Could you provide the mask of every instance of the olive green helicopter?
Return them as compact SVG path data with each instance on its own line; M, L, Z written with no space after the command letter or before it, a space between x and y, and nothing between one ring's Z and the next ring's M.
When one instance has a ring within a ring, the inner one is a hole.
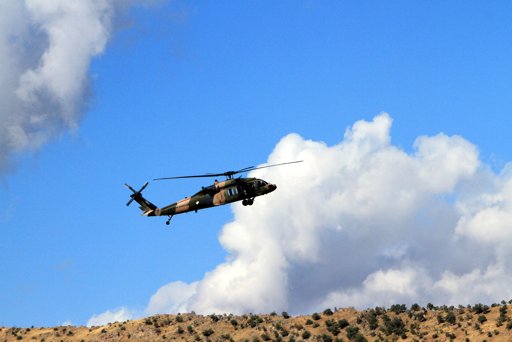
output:
M226 176L226 180L218 182L216 179L212 185L203 188L195 194L161 208L158 207L142 196L142 191L150 184L147 182L137 191L127 184L124 185L134 193L130 195L130 199L126 205L129 206L134 200L140 205L141 215L146 216L168 216L166 223L168 226L171 220L174 215L185 213L227 204L239 201L245 206L249 206L253 205L255 198L259 196L265 195L276 190L277 186L257 178L233 178L234 175L248 172L254 170L302 162L302 160L290 162L267 165L257 167L255 166L248 167L235 171L229 171L221 173L209 173L198 175L194 175L170 177L157 178L153 180L168 180L190 178L200 178Z

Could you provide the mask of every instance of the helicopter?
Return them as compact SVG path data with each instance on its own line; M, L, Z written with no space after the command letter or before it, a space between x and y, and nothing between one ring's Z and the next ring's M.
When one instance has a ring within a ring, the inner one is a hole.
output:
M158 207L142 196L142 191L150 184L147 182L137 191L129 185L125 183L126 187L134 193L130 195L130 199L126 205L129 206L134 200L140 205L141 215L146 216L168 216L166 223L168 226L174 215L185 213L227 204L239 201L242 201L243 206L249 206L253 205L255 198L273 192L278 186L257 178L233 178L234 175L260 169L303 162L303 160L261 166L257 167L253 166L234 171L228 171L221 173L209 173L197 175L156 178L155 181L191 178L197 178L216 177L223 176L227 178L223 181L219 181L215 180L213 185L203 187L195 194L161 208Z

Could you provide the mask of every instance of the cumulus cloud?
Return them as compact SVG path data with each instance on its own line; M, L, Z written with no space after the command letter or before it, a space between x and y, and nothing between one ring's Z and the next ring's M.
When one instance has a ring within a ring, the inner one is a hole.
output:
M88 320L86 325L89 327L92 326L99 326L114 322L120 322L132 319L134 318L134 314L128 309L124 307L118 309L113 311L108 310L102 314L94 315Z
M219 241L229 254L227 259L194 283L173 282L161 287L151 299L146 314L194 311L201 313L252 313L284 310L293 313L305 313L336 306L362 308L400 303L466 304L480 302L488 303L512 297L512 271L510 246L512 242L512 168L508 166L498 175L480 160L477 147L460 136L435 135L417 137L411 154L392 144L390 132L393 119L384 112L370 121L359 121L346 130L341 142L330 147L321 141L308 140L296 134L287 135L277 144L268 159L269 164L304 159L302 164L256 170L249 174L277 184L279 189L268 196L258 197L252 207L232 205L234 220L224 226Z
M197 283L187 284L180 281L176 281L161 287L151 298L146 311L151 314L155 314L165 312L185 312L187 308L182 306L196 291L196 287Z
M495 301L512 296L509 286L511 270L509 246L512 241L512 183L509 170L496 175L480 161L477 147L461 137L441 134L416 138L413 153L407 153L391 143L390 131L392 120L385 112L370 121L359 121L346 131L341 142L333 146L305 139L296 134L287 135L277 144L268 161L274 163L290 160L305 160L302 165L256 170L251 174L279 184L277 192L257 200L251 208L233 205L234 219L223 228L219 241L230 254L227 260L208 273L199 282L181 287L186 289L184 296L153 297L147 313L184 311L209 312L266 312L274 310L305 312L330 306L349 306L364 307L397 303L432 302L452 304L482 301ZM174 288L172 282L163 288Z
M48 1L44 0L5 0L0 3L0 64L3 68L0 77L0 172L6 172L13 165L10 161L15 152L38 149L51 138L63 130L77 128L89 90L88 70L92 58L103 52L111 32L111 25L114 12L114 0L71 1L65 0Z

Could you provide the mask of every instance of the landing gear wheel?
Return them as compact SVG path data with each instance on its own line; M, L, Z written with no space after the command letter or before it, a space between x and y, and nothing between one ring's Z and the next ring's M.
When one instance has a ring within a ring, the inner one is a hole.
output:
M247 199L243 199L242 202L243 206L247 206L248 204L248 203Z
M248 205L253 205L254 201L254 199L249 199L247 202Z
M171 220L173 216L171 216L173 215L169 216L168 220L166 221L166 225L169 225Z

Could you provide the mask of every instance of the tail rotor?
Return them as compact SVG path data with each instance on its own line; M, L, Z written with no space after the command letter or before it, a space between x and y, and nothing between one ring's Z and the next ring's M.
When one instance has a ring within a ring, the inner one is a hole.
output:
M131 186L125 183L124 185L130 190L134 193L133 194L129 196L132 198L128 201L126 205L129 206L136 197L141 196L141 192L146 188L149 183L147 181L138 191L134 190Z

